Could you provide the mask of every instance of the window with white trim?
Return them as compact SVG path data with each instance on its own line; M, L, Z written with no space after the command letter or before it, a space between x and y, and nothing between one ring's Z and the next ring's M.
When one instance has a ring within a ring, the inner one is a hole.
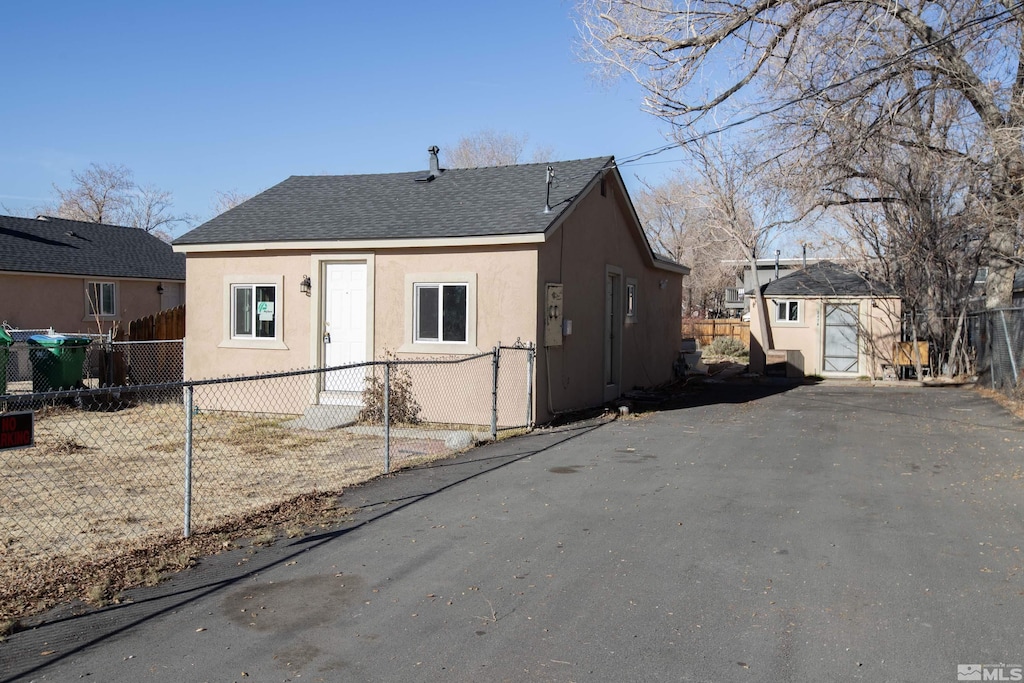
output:
M628 323L637 323L637 310L638 306L637 295L637 282L635 278L626 278L625 320Z
M115 316L117 310L115 297L116 291L114 282L88 282L86 286L87 314L91 316L106 316L111 317Z
M419 343L466 343L468 339L468 283L414 283L414 342Z
M272 339L276 337L277 321L280 312L277 307L278 298L276 285L260 284L231 284L231 337L238 339Z
M797 322L800 320L799 311L799 300L777 300L774 302L776 311L775 322Z

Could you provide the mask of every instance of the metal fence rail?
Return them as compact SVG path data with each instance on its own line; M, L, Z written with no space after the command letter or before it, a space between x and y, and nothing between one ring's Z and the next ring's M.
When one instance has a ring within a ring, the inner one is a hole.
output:
M535 350L531 347L497 347L487 354L452 360L396 360L243 377L0 396L0 412L35 411L35 444L28 448L0 452L0 570L23 570L54 556L99 559L145 545L157 536L184 535L205 530L309 492L332 492L396 469L452 454L507 431L531 427L532 381Z
M979 384L1010 395L1020 394L1022 390L1024 363L1024 308L1008 308L1004 309L991 309L971 314L968 319L969 342L975 353Z

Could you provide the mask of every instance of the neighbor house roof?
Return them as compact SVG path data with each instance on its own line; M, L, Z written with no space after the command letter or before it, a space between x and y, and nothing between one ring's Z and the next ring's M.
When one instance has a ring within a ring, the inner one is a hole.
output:
M0 216L0 271L185 281L185 255L174 253L170 245L141 229L44 217L38 219Z
M893 296L893 290L884 283L870 280L858 273L837 265L829 261L822 261L786 275L763 286L762 290L765 295L778 296Z
M518 235L545 232L600 172L614 167L613 156L570 161L462 169L448 169L426 182L427 171L366 175L328 175L291 177L176 239L174 245L268 242L451 238ZM549 200L546 196L546 171L549 165L555 170ZM546 198L552 210L544 213Z

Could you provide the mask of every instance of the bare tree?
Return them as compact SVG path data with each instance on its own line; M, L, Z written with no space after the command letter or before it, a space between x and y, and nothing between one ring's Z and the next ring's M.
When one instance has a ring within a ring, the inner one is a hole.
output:
M101 166L97 164L93 164L84 172L72 171L73 186L66 188L62 188L54 184L54 189L58 196L59 202L56 211L58 217L74 220L97 223L118 224L128 210L131 203L130 198L135 189L135 184L130 170L122 165Z
M534 147L528 157L526 153L529 148L529 137L524 134L517 134L487 130L483 130L468 136L463 137L449 150L442 150L442 165L453 168L466 168L511 165L523 163L527 160L538 162L550 160L553 151L548 147Z
M192 217L186 214L172 214L172 193L150 186L141 186L136 183L131 170L121 164L104 166L93 163L85 172L72 172L73 183L68 189L53 185L59 200L56 206L40 208L39 213L48 213L71 220L129 226L144 230L168 241L175 224L191 222Z
M688 315L703 314L720 310L724 303L724 290L734 284L738 269L726 265L723 261L745 259L743 251L736 241L716 229L716 224L711 220L705 205L709 193L699 178L689 177L681 172L658 185L647 185L634 195L634 204L649 239L657 250L690 267L690 273L683 278L684 301Z
M786 189L786 184L781 181L784 171L777 158L764 159L756 153L757 147L741 140L728 147L718 136L696 141L685 149L693 161L694 172L700 177L702 186L702 209L713 235L720 241L730 241L751 267L759 325L759 339L770 349L773 343L758 275L757 262L767 245L788 231L795 230L813 210L801 206Z
M977 174L987 179L987 200L992 223L987 236L989 271L987 306L1010 303L1024 169L1024 6L989 0L950 0L903 2L888 0L698 0L678 5L672 1L580 0L580 28L589 54L604 65L633 77L645 89L647 109L676 125L692 125L727 103L743 107L731 123L750 121L809 102L818 106L800 124L812 128L828 118L848 115L857 104L871 98L897 113L913 96L913 84L925 81L966 115L957 123L966 135ZM719 82L703 80L712 71ZM823 93L836 93L826 104Z
M906 87L913 95L895 112L881 102L864 100L850 110L853 116L834 117L803 142L824 151L795 162L798 177L813 179L821 203L838 208L848 228L844 244L867 258L863 265L902 296L911 339L925 338L933 344L936 368L953 375L965 369L964 326L976 275L982 262L990 256L988 227L991 223L988 181L963 147L962 117L956 102L947 99L924 79Z
M215 191L216 197L212 205L214 216L219 215L241 204L250 199L253 195L241 192L235 189L224 191Z

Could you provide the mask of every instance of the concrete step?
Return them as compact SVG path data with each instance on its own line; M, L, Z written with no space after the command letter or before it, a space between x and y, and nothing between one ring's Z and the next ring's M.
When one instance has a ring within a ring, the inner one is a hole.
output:
M356 405L312 405L307 408L302 417L286 422L284 426L295 429L306 429L318 431L347 427L356 423L361 407Z

